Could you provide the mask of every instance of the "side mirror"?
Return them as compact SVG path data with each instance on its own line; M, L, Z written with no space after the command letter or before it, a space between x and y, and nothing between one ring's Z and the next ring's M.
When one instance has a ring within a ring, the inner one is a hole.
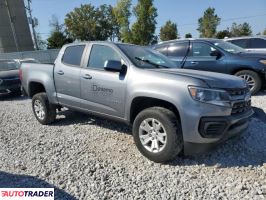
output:
M104 69L108 71L110 71L121 72L122 68L122 65L120 61L114 60L108 60L106 61L105 61L104 65Z
M222 55L219 51L215 50L216 51L212 51L210 54L210 56L212 56L216 57L217 60L222 57Z

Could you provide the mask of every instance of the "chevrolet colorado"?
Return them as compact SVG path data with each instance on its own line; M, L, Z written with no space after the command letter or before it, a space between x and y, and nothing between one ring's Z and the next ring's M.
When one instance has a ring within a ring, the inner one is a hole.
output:
M133 125L132 131L135 143L140 152L149 159L156 162L165 162L174 158L181 153L189 154L201 152L205 147L214 146L223 141L244 131L248 126L248 118L254 113L251 107L250 92L245 81L237 77L229 75L191 70L177 69L174 63L160 53L149 48L128 44L105 42L85 42L75 44L65 45L60 51L54 65L40 64L22 64L20 71L21 82L26 94L32 98L32 107L35 116L40 123L45 125L53 122L56 117L56 110L63 107L106 117L113 120L117 120Z

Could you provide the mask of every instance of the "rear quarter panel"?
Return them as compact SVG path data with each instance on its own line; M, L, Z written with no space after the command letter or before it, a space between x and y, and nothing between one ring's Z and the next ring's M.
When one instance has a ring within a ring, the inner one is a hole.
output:
M53 65L45 64L37 64L33 63L33 64L28 63L24 63L21 67L22 73L22 86L28 95L29 93L30 95L30 84L36 82L34 83L39 83L43 85L47 94L48 98L51 103L57 103L56 93L56 89L54 84L53 71L54 66Z

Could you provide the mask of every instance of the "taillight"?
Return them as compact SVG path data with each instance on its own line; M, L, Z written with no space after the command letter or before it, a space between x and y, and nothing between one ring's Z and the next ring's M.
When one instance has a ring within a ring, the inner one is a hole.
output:
M19 77L22 82L22 69L20 67L19 72Z

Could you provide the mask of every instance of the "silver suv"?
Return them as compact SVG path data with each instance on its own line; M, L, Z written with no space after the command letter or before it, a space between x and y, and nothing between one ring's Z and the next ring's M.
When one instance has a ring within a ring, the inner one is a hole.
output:
M252 37L243 37L229 38L225 39L225 41L230 42L247 50L251 52L264 53L266 53L266 36L254 36Z

